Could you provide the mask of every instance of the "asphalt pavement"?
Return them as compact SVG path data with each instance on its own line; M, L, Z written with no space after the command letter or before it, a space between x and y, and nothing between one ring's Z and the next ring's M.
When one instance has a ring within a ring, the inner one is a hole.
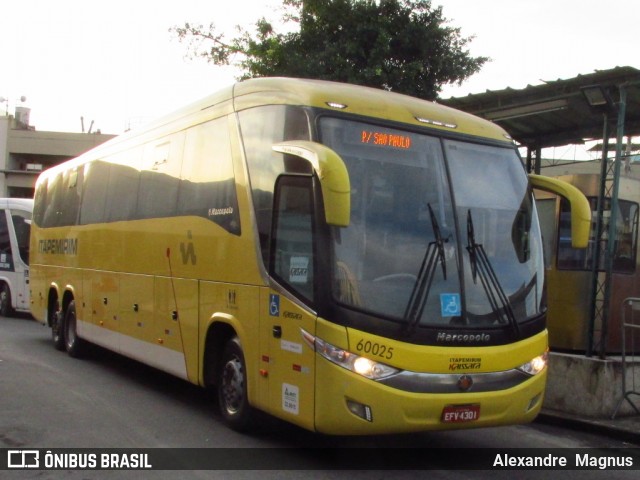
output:
M608 436L610 438L630 443L640 447L640 414L626 415L616 415L615 418L592 418L584 416L580 416L543 407L542 411L538 416L535 421L541 423L590 432ZM630 401L640 410L640 395L634 395L628 396L629 400L624 400L625 402Z
M640 415L622 416L617 416L614 418L591 418L543 408L536 420L537 422L558 425L567 428L571 428L581 430L585 430L602 435L606 435L613 438L637 445L640 445ZM636 406L640 407L640 397L631 398Z

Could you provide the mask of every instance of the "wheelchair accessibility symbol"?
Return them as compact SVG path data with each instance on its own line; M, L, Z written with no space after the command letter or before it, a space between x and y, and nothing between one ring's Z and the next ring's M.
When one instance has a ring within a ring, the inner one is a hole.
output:
M270 316L279 316L280 303L280 299L279 295L274 294L270 294L269 305L269 312Z
M460 295L456 293L452 294L449 293L445 294L441 294L440 297L441 309L441 313L442 317L458 316L461 315L461 304Z

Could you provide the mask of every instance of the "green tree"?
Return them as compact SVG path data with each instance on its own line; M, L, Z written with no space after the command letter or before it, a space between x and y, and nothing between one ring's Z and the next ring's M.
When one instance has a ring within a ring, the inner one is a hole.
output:
M284 11L281 24L288 27L288 33L277 33L273 25L264 18L257 20L254 33L238 27L237 36L229 40L211 23L208 28L188 23L171 28L180 41L188 41L191 57L200 57L217 65L236 65L242 72L240 79L269 76L282 76L323 79L364 85L391 90L426 99L435 99L444 84L459 83L481 69L488 57L472 57L466 48L473 37L461 37L460 29L449 26L442 13L442 7L433 8L430 0L283 0Z

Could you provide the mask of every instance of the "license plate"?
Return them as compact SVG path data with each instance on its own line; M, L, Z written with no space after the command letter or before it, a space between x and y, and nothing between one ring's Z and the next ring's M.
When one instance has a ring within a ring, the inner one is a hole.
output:
M441 419L442 423L455 423L472 422L478 420L480 416L480 404L466 404L464 405L448 405L443 408Z

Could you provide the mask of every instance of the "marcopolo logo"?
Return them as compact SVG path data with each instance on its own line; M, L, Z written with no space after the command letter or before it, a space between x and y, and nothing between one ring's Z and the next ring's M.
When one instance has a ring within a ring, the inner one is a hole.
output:
M490 342L491 338L489 334L484 333L472 334L453 334L442 332L438 332L436 340L440 343L472 343L479 342L486 343Z

